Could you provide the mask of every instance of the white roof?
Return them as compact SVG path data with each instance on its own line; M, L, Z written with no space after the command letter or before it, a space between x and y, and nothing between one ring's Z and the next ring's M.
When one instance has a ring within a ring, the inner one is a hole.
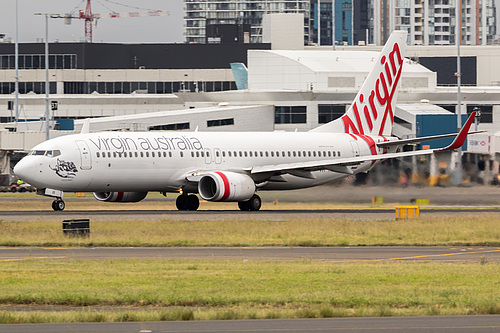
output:
M402 104L397 104L397 108L405 111L409 113L414 115L431 114L451 114L453 113L437 105L431 104L427 102L422 103Z
M371 70L374 62L378 60L379 52L369 51L352 51L316 50L312 51L308 50L252 50L248 52L264 52L290 59L308 68L314 72L356 72L365 73ZM406 59L405 67L403 69L404 72L420 72L424 73L432 71L413 61Z

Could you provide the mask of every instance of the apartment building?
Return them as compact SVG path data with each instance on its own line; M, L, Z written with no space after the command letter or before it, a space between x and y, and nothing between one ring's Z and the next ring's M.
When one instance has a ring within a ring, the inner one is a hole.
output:
M307 45L309 38L310 0L202 0L184 0L185 17L184 20L185 42L190 43L205 43L206 26L216 24L247 24L251 25L251 43L261 43L263 34L262 29L262 19L264 14L287 13L300 13L304 14L304 40Z

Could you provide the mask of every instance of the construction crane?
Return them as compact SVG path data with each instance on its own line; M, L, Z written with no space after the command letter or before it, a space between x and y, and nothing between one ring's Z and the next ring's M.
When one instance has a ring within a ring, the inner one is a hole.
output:
M87 41L91 43L93 42L93 30L92 25L97 25L97 20L105 18L117 18L134 17L157 16L168 16L170 15L169 11L158 10L154 10L143 12L132 12L118 13L114 12L105 14L100 14L92 13L91 4L91 0L87 0L86 8L85 11L79 9L79 13L77 16L72 13L64 14L65 24L70 25L72 19L81 19L85 20L85 36Z

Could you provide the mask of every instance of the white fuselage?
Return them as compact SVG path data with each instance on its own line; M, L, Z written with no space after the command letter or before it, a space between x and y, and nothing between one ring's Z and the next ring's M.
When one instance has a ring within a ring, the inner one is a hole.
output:
M286 172L250 173L254 167L279 165L292 166L297 163L339 159L357 156L368 156L374 153L367 143L349 134L314 132L299 133L295 132L150 132L103 132L97 133L70 135L53 139L38 145L16 165L16 173L26 181L39 188L49 188L64 191L116 191L133 192L150 191L175 192L181 190L196 193L196 184L185 179L187 175L194 172L215 171L228 171L243 172L251 175L260 190L285 190L316 186L350 175L345 172L341 173L325 170L312 171L313 179L290 174ZM348 166L351 173L366 172L373 166L374 162L368 161ZM281 175L282 179L275 181L268 177ZM375 143L385 139L379 137L375 137ZM377 148L377 154L381 154L383 150Z

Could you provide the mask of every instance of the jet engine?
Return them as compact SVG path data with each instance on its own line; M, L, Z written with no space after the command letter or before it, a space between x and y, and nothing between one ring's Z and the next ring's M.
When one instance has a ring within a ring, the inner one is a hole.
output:
M144 199L148 192L94 192L93 194L96 199L100 201L115 202L138 202Z
M231 172L221 172L212 172L202 176L198 184L198 191L202 199L209 201L245 201L250 199L255 193L255 184L252 178L247 175Z

